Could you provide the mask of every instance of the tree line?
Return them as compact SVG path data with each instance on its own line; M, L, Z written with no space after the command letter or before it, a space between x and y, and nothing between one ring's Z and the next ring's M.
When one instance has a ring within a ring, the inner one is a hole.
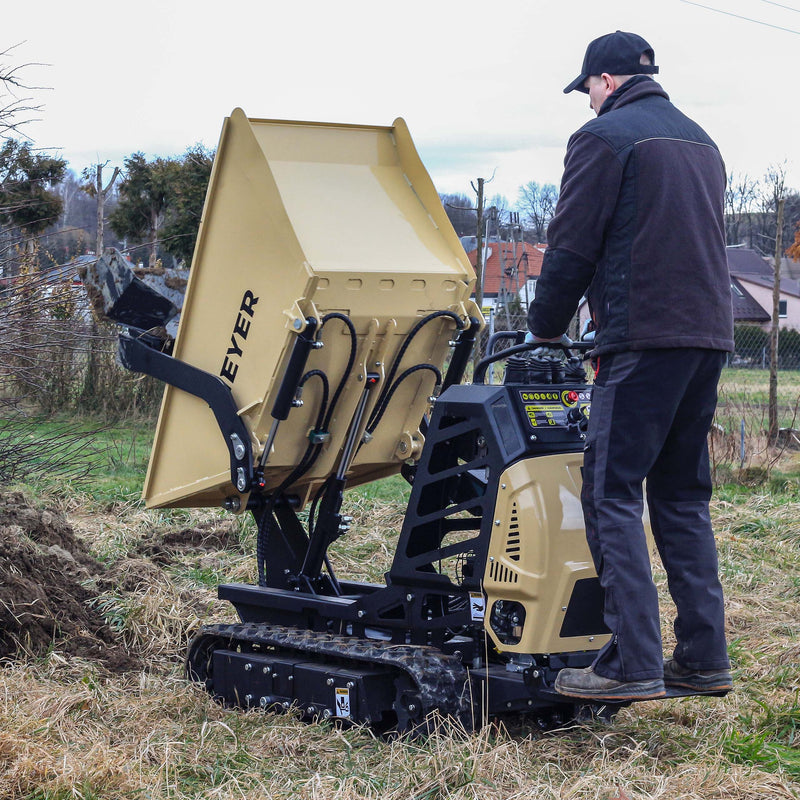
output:
M8 138L0 148L0 241L3 275L11 276L66 263L75 256L95 250L103 242L129 251L132 259L153 266L160 260L171 266L188 266L191 259L213 161L214 153L199 145L188 148L182 156L169 158L159 157L148 160L142 152L135 153L125 158L119 181L113 180L98 189L96 177L102 175L103 164L94 165L77 176L62 158L37 151L29 142ZM101 201L104 209L98 215L98 205ZM109 235L103 236L104 224Z

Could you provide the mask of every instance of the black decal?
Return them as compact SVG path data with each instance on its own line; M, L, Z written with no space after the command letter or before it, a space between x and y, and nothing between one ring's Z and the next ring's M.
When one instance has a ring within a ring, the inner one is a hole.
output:
M235 380L236 374L238 370L238 365L230 361L226 355L220 374L222 378L227 378L232 384Z

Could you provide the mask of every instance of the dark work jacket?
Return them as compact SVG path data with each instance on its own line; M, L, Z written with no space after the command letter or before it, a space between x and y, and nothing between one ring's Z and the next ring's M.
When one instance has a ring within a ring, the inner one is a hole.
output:
M634 76L617 89L603 104L599 115L570 137L557 209L548 229L548 247L528 315L529 330L541 338L554 338L564 333L581 297L586 294L597 331L595 353L688 346L733 351L732 303L724 237L723 200L726 178L724 164L715 144L697 124L674 107L662 87L647 76Z

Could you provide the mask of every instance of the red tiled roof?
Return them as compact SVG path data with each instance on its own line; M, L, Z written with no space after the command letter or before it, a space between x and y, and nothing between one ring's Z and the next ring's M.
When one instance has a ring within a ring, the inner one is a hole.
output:
M539 244L500 242L492 241L487 246L487 259L485 267L484 297L498 295L502 276L505 270L504 288L510 291L516 291L524 286L527 278L538 277L541 271L543 254L548 245L540 243ZM477 249L467 254L472 266L476 265ZM516 254L517 277L513 276L514 254Z

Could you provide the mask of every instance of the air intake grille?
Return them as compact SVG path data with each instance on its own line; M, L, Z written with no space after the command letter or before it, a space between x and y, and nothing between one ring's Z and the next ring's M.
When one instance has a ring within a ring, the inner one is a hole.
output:
M505 551L508 558L516 562L520 561L521 546L519 522L517 505L515 501L512 506L509 524Z
M519 580L519 576L515 571L504 565L494 560L490 565L489 575L491 579L498 583L513 584L517 583Z

